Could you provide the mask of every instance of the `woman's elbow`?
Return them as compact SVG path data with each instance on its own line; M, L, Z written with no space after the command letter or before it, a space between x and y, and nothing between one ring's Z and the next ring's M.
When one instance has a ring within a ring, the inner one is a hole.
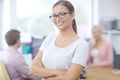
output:
M30 75L35 76L35 77L40 78L39 74L34 70L32 69L30 69L30 73L29 71Z
M37 67L33 65L32 65L29 72L31 75L36 77L39 78L43 77L41 71L38 71L42 68L37 69L39 68Z
M29 72L32 76L33 75L35 74L35 70L33 66L32 65Z

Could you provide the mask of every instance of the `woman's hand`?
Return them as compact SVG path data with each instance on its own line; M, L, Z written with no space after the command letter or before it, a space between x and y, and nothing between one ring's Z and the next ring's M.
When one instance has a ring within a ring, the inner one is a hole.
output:
M46 78L46 80L65 80L63 76L53 76L55 77Z
M98 67L98 65L93 64L89 64L88 63L87 68L91 68Z
M61 76L66 74L67 70L56 70L56 76Z

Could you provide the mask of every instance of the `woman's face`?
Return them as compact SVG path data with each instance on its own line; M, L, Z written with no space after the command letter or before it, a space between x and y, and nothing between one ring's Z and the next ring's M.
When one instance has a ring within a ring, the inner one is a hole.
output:
M68 9L66 9L68 8L62 5L58 5L54 7L52 11L53 12L52 16L54 16L53 22L59 30L64 30L68 28L72 27L72 21L74 17L74 13L70 13Z
M92 29L92 34L95 40L97 40L101 39L102 33L101 31L95 28Z

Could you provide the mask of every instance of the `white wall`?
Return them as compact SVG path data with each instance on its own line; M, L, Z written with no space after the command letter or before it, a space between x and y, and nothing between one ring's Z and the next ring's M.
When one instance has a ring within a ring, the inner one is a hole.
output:
M0 31L2 31L2 20L3 8L2 10L3 6L2 3L3 5L3 0L0 0ZM2 38L0 38L0 43L1 47L0 45L0 51L2 49L2 45L1 41L2 43ZM0 37L2 37L2 34L0 34Z
M92 0L92 20L91 18L92 22L92 25L96 25L99 24L99 0Z
M99 0L99 13L100 19L102 17L106 17L111 18L109 17L114 18L120 19L120 0Z
M7 46L6 41L5 43L5 38L4 37L6 33L10 28L11 27L10 23L11 25L11 19L10 15L11 17L10 12L10 0L3 0L3 4L2 2L3 6L3 10L2 21L2 31L1 29L2 35L2 42L3 48L4 50Z

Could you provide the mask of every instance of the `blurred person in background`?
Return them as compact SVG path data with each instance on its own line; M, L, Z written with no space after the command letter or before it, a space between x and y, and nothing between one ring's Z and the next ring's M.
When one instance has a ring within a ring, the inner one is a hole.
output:
M93 38L90 42L90 52L88 62L88 67L93 67L97 66L106 67L112 67L113 61L113 51L111 43L107 40L105 40L102 36L102 31L103 31L101 26L97 25L95 25L94 27L93 25L92 32Z
M5 36L6 42L8 44L8 48L1 53L1 60L5 65L9 74L10 78L10 80L22 80L26 79L27 80L27 79L32 80L36 80L36 78L30 75L29 72L29 68L25 61L25 60L22 54L18 52L18 48L19 48L21 44L20 37L20 31L19 31L15 29L12 29L8 31Z

